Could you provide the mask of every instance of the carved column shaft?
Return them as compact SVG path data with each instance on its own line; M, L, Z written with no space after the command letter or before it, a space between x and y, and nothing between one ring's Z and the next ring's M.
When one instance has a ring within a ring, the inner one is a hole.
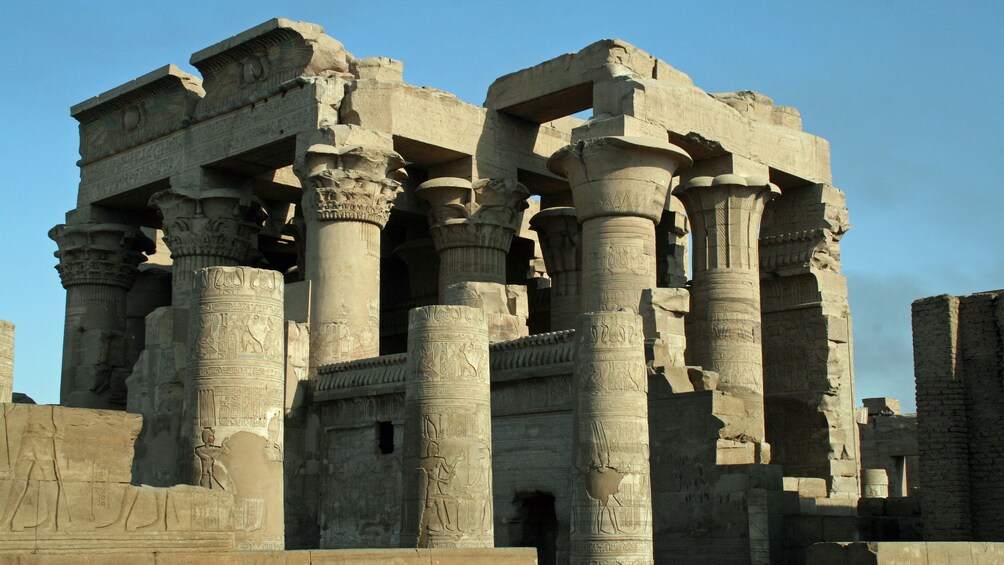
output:
M0 319L0 404L5 403L10 403L12 400L14 367L14 358L15 324Z
M653 563L647 390L648 376L645 360L642 318L630 312L593 312L580 315L576 334L573 437L571 563Z
M582 311L580 294L582 257L581 228L576 217L574 207L557 207L543 210L534 216L530 222L531 228L537 232L547 271L551 281L551 299L550 331L574 329L578 314Z
M479 309L463 306L427 306L410 311L408 341L408 367L405 402L405 419L402 534L401 547L494 547L491 417L488 332L483 314Z
M747 413L757 421L752 440L764 442L763 407L763 365L759 263L759 227L764 204L781 191L765 179L735 175L720 175L716 177L696 177L676 191L686 208L693 228L694 266L691 313L687 326L688 355L690 363L718 373L721 378L719 388L745 399Z
M146 259L142 251L153 251L152 242L133 225L86 223L56 225L48 234L60 246L55 255L60 261L56 268L67 292L64 331L60 403L69 407L110 408L108 400L112 387L112 372L125 370L126 301L128 292L134 282L138 265Z
M325 144L316 144L309 147L297 170L304 188L302 204L307 231L307 249L306 276L311 281L309 374L314 377L319 366L336 362L379 356L381 231L389 219L391 206L401 190L403 158L388 149L364 146L336 147Z
M380 276L380 226L371 223L348 221L308 222L308 248L316 241L317 249L307 260L307 276L312 284L310 353L312 368L336 362L379 356Z
M189 455L182 459L182 474L190 484L233 493L235 537L238 550L284 550L283 440L285 351L284 344L283 278L281 273L244 267L212 267L196 271L190 311L189 348L191 375L186 394L185 414Z
M647 218L624 216L606 216L590 219L583 224L583 240L589 243L589 248L583 254L581 306L584 311L614 311L624 308L637 312L640 304L642 289L656 288L655 224Z
M615 311L623 309L639 313L642 290L656 287L655 224L661 219L671 180L677 170L690 165L693 161L681 148L660 140L613 136L588 139L565 147L554 154L547 164L551 171L568 178L578 220L582 225L582 275L581 308L586 311Z

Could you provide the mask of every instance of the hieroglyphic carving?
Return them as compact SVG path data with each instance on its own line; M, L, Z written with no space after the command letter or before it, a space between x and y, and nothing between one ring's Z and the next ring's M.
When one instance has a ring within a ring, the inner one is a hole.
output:
M631 312L611 312L581 314L577 332L574 388L573 453L571 504L571 562L576 563L652 563L652 517L647 409L648 375L645 364L644 341L641 318Z
M219 489L234 494L234 520L236 545L242 549L274 549L283 545L283 523L282 426L284 414L284 379L285 357L283 323L283 278L279 272L239 267L209 267L195 272L189 341L191 376L187 410L191 454L187 459L189 483L209 489Z
M232 550L234 546L230 512L233 494L205 491L188 486L161 488L131 485L130 469L133 444L140 430L141 418L137 415L115 412L20 404L7 404L0 407L0 553L59 549L66 552L93 549L95 536L112 544L100 550L110 552L160 548L170 550L191 542L191 535L196 535L207 550ZM206 496L195 496L194 491L206 492Z
M480 310L463 306L429 306L412 310L409 326L408 376L405 406L405 436L402 547L492 547L494 542L491 465L491 422L487 325Z
M12 399L14 368L14 354L15 324L0 319L0 403L9 403Z

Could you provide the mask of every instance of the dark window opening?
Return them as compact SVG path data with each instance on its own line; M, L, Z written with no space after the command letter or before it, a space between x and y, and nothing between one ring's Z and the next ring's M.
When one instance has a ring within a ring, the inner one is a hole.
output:
M378 445L381 454L391 454L394 450L394 427L392 422L387 421L383 421L377 423L378 431Z

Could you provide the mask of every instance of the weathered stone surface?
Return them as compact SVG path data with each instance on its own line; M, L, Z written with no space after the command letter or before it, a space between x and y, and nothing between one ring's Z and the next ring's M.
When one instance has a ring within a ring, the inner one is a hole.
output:
M760 421L753 429L751 441L766 442L763 427L763 385L761 324L759 286L758 236L760 219L765 202L781 192L777 187L763 179L731 175L722 175L715 177L697 177L674 191L687 208L694 231L694 278L688 336L690 362L721 374L719 388L748 401L749 418Z
M180 486L165 489L131 485L132 446L142 424L139 416L117 412L3 403L0 431L4 438L0 452L0 532L0 552L8 554L44 552L71 554L86 552L100 553L161 550L233 551L234 537L231 521L233 499L231 494Z
M166 553L159 551L140 552L133 551L111 556L81 553L71 556L45 554L0 556L0 565L67 565L84 563L88 565L117 565L124 562L140 565L181 565L195 562L206 565L350 565L362 564L427 565L487 565L500 563L506 565L535 565L537 562L535 548L437 548L433 549L357 549L335 550L240 552L236 553L191 553L186 551Z
M571 207L554 207L540 211L530 219L530 227L537 232L548 274L551 280L550 331L574 329L577 315L580 311L580 301L582 250L581 228L576 217L575 209Z
M126 304L127 294L135 279L138 265L146 259L142 253L152 251L152 242L134 226L108 223L57 224L48 234L60 246L54 255L60 260L56 268L67 291L63 346L63 361L60 394L61 403L71 406L90 407L122 406L126 401L124 381L129 372L125 356Z
M199 78L180 70L176 65L169 64L95 97L75 105L70 110L71 115L80 122L80 153L83 163L89 163L168 134L187 126L193 115L196 105L205 93Z
M196 67L204 77L205 96L197 106L196 117L202 119L244 106L271 95L279 93L286 83L305 76L335 76L348 74L351 56L338 41L324 34L321 25L276 18L193 54L189 63Z
M73 109L81 124L83 160L78 205L58 234L68 305L65 381L76 387L73 403L91 402L91 382L107 384L97 401L142 412L148 425L138 439L133 481L164 485L187 480L237 488L233 518L239 547L391 547L401 545L534 545L546 563L594 555L658 562L800 562L809 541L854 539L859 488L850 322L838 243L849 226L842 192L829 185L828 144L801 131L798 112L751 91L708 95L673 67L617 39L603 42L496 80L482 109L438 90L403 83L403 63L382 57L356 60L316 25L276 19L194 55L192 61L205 77L205 97L196 79L168 67ZM263 312L240 291L185 310L185 297L166 302L166 282L155 270L135 275L144 245L137 226L159 245L150 262L172 267L175 293L185 293L195 267L254 263L287 292ZM721 222L712 207L685 203L687 193L717 191L741 178L777 183L785 192L767 204L747 198ZM583 310L631 318L639 343L614 353L570 329ZM408 309L441 302L475 306L470 320L408 330ZM916 529L917 505L890 497L903 508L871 516L861 530L892 535L889 520ZM445 371L464 386L430 386L417 395L408 373L425 377ZM136 499L137 517L163 499L144 490ZM265 552L260 558L303 563L314 555ZM970 480L992 492L995 478L984 474ZM991 405L979 399L974 414L991 419ZM271 535L276 515L284 517L285 537ZM209 336L234 327L230 343ZM592 107L588 122L568 115ZM777 438L776 467L766 438Z
M274 550L284 548L283 501L284 348L283 281L277 272L241 267L210 267L196 271L189 327L190 378L186 391L183 454L178 460L187 483L207 489L225 492L234 496L234 526L237 550Z
M341 128L333 130L321 130L304 141L305 148L295 167L305 189L302 202L307 229L307 277L311 282L310 321L310 375L314 378L318 367L330 363L379 355L380 315L380 231L389 219L391 207L401 190L400 180L406 177L403 158L389 148L389 139L360 129ZM364 139L369 145L350 144Z
M909 565L925 563L949 563L963 565L988 565L1004 561L1004 544L987 542L849 542L833 543L817 543L808 548L807 565L827 565L833 563L842 563L848 565Z
M571 563L615 562L626 563L652 563L652 509L649 459L649 424L647 410L647 372L644 360L644 338L640 316L629 312L582 313L576 332L576 350L572 470Z
M405 404L405 436L402 547L490 547L494 546L491 421L487 325L481 310L463 306L429 306L411 310L409 326L408 376Z
M506 255L521 223L521 212L527 207L526 200L531 194L521 183L504 179L483 179L472 182L461 178L443 177L424 182L416 190L416 195L430 203L430 232L440 257L440 296L445 299L445 289L452 284L469 281L506 284Z
M655 225L661 218L671 180L676 170L690 165L691 158L680 148L662 141L627 137L600 137L567 146L554 154L549 162L552 172L568 177L578 219L582 226L582 271L581 308L585 311L614 311L624 307L638 313L642 289L656 287Z
M915 373L917 389L918 429L921 464L920 482L924 514L924 537L929 541L1004 540L1004 515L999 511L1004 504L1004 478L999 471L999 463L1004 457L1004 417L1000 409L1004 393L1004 364L1000 355L1004 348L1004 291L992 291L960 297L942 295L914 301L912 308Z
M267 215L260 201L246 191L234 189L197 189L197 193L191 195L175 190L160 191L151 197L149 205L157 209L162 218L163 240L170 250L172 259L172 306L187 309L190 298L194 273L198 269L214 266L235 266L247 263L257 254L257 236Z
M14 369L14 359L15 325L5 320L0 320L0 403L9 403L12 401Z

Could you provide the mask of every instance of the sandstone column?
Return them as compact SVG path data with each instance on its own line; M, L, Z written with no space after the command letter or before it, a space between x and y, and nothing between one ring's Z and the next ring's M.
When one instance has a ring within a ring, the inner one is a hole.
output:
M573 207L556 207L542 210L531 218L530 227L537 232L547 271L551 281L551 301L550 330L555 331L575 328L577 316L581 312L580 305L581 262L582 256L581 229Z
M380 278L380 235L389 218L392 205L401 189L404 161L398 154L388 149L358 145L341 147L321 143L309 146L297 169L304 191L302 203L307 231L306 278L311 281L310 323L310 374L314 376L319 366L335 362L379 356Z
M494 547L491 432L488 332L482 311L468 306L440 306L417 307L409 313L408 364L405 405L402 547Z
M886 469L863 469L861 474L862 484L862 491L861 496L865 498L889 498L889 481Z
M641 318L630 311L585 313L580 316L576 334L573 437L571 563L653 563L652 520L647 399L647 374Z
M56 268L67 293L64 332L60 404L73 407L110 408L108 400L113 386L111 375L115 369L124 368L126 316L126 296L135 279L138 265L146 259L142 252L153 252L153 244L136 226L111 223L58 224L47 234L59 245L55 255L60 261Z
M12 402L13 383L14 371L14 348L15 324L0 319L0 403L8 403Z
M588 139L565 147L554 154L547 164L551 171L568 178L578 219L582 226L582 271L581 308L585 311L614 311L625 308L638 313L643 289L656 287L655 224L661 220L671 180L677 170L690 165L692 160L683 149L663 141L643 138L611 136Z
M210 489L231 492L235 495L233 515L237 548L241 550L284 550L283 452L284 380L285 355L284 346L283 276L280 272L241 267L210 267L196 271L191 298L189 333L190 379L187 387L185 413L189 456L182 458L182 476L189 478L188 483Z
M163 219L164 242L168 246L173 260L172 273L172 306L184 308L189 306L193 275L196 269L214 266L234 266L247 263L256 252L258 234L266 215L261 203L246 190L225 189L207 189L191 195L174 190L166 190L156 193L150 198L149 205L158 209Z
M719 389L743 399L750 421L749 438L764 447L759 462L769 462L769 453L764 442L763 381L759 260L759 230L764 204L781 192L764 178L726 174L715 177L696 177L674 191L685 205L692 226L694 269L691 296L691 314L686 327L689 363L720 374Z
M506 259L513 237L519 229L520 212L528 206L525 201L531 193L517 181L502 179L483 179L472 182L460 178L442 177L423 182L415 193L430 204L430 231L440 258L440 274L439 278L440 300L444 298L445 289L452 284L467 282L484 282L504 285L506 281Z

